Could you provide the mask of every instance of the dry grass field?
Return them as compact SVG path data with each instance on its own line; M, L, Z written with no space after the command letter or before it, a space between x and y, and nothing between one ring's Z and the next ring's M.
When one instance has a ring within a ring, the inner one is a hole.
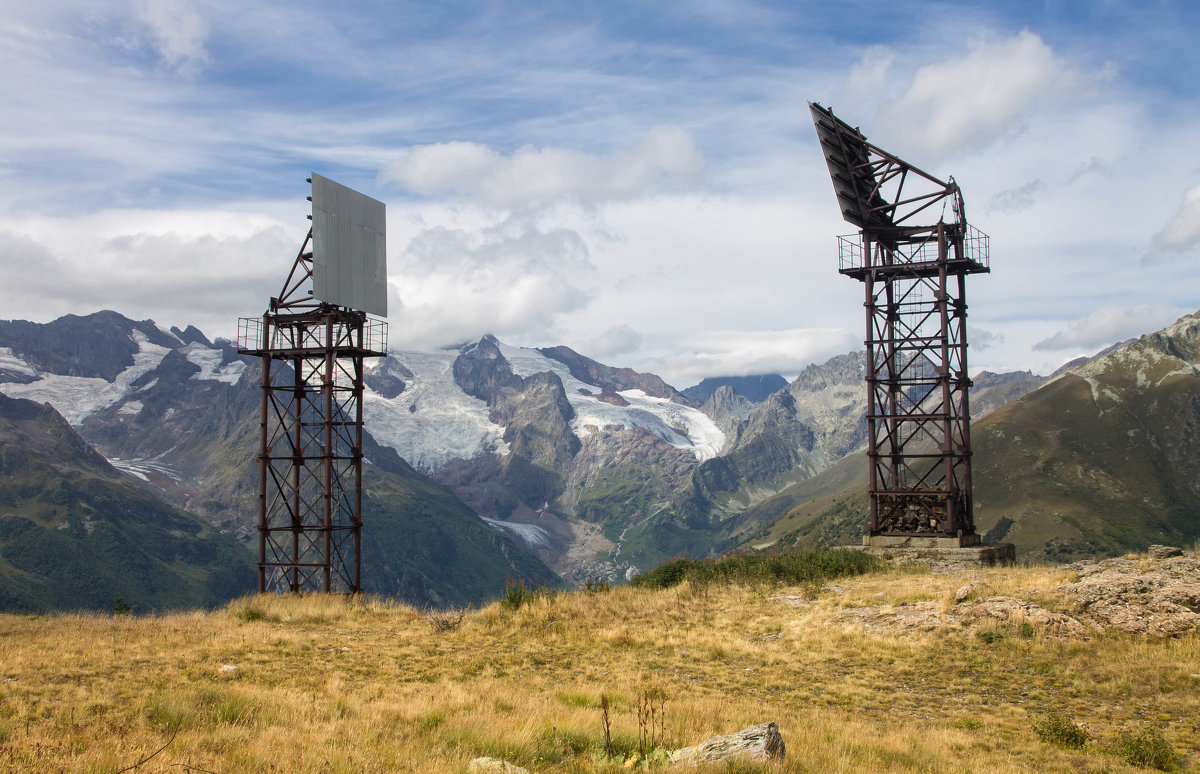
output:
M539 772L612 772L660 768L659 756L633 758L639 748L676 748L772 719L788 745L783 764L710 766L710 771L881 772L1138 771L1121 751L1120 740L1155 738L1180 754L1172 766L1186 770L1200 760L1200 635L1158 640L1113 633L1063 640L1028 624L874 626L914 609L949 611L958 587L980 578L996 593L1031 598L1050 608L1067 609L1052 587L1072 579L1062 568L1020 568L942 575L894 570L805 587L696 585L535 596L517 608L497 603L461 616L429 613L379 600L314 597L245 598L219 610L144 617L121 615L0 616L0 770L28 772L462 772L475 756L501 757ZM613 759L606 755L600 697L608 697ZM1085 732L1075 750L1062 735L1044 731L1054 725ZM655 711L651 722L638 714L648 695Z

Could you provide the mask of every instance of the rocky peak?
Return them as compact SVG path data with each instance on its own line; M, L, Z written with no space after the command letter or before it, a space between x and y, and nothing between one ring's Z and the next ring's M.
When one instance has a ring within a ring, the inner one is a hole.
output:
M738 393L729 385L721 385L715 389L711 395L701 407L701 411L710 417L727 436L734 435L739 421L746 418L755 405L751 400Z
M40 371L67 376L102 378L112 383L122 371L134 364L134 357L141 349L139 337L154 345L170 349L178 346L178 340L161 330L150 320L135 322L115 312L106 310L85 316L66 315L46 324L39 324L21 320L0 321L0 346L8 347Z
M785 388L789 384L783 377L777 374L733 377L712 377L704 379L698 384L683 391L685 396L704 403L719 389L726 386L731 388L734 392L752 402L761 402L773 393Z
M686 405L699 405L680 393L656 375L638 372L628 368L616 368L608 366L586 357L565 346L548 347L536 350L543 355L566 365L573 376L581 381L601 387L606 392L614 392L631 389L639 389L651 396L668 399Z
M197 328L193 325L188 325L185 329L181 330L176 326L170 327L170 332L185 344L199 343L207 347L213 346L212 342Z
M496 395L504 388L520 390L522 385L522 379L514 373L510 364L501 352L498 341L490 334L484 336L478 343L464 347L453 365L454 382L467 394L492 404Z
M397 397L407 388L407 382L413 378L412 372L394 357L389 355L380 361L376 367L368 369L364 374L364 383L376 393L389 400Z

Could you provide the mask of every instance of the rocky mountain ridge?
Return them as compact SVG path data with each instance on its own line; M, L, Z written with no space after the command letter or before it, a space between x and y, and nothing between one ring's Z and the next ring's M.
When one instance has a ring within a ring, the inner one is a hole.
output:
M47 325L31 336L28 326L16 326L23 336L0 340L0 366L22 378L0 384L0 392L30 397L62 408L75 430L116 468L160 498L199 517L226 534L248 542L256 533L259 387L255 360L241 357L227 340L210 343L195 329L165 332L149 321L138 323L109 312ZM555 585L559 578L517 542L488 526L448 490L417 472L392 450L368 436L365 440L364 517L370 524L363 537L364 586L367 590L404 598L414 603L443 606L479 602L502 593L506 579L523 578L535 584ZM119 340L96 349L116 356L125 367L61 355L73 351L72 330L90 322L107 337ZM403 372L393 368L387 375L398 380Z
M524 350L485 336L479 341L436 352L400 352L368 363L363 413L378 454L386 451L405 463L411 486L427 476L448 489L442 507L460 515L474 511L480 523L510 538L569 581L618 579L678 553L705 554L726 546L749 511L794 484L814 476L862 447L865 433L862 353L849 353L806 368L796 379L756 402L725 382L701 404L652 375L605 365L563 347ZM239 356L228 341L211 342L197 329L162 331L150 321L134 323L108 311L95 316L96 329L125 342L98 348L127 365L108 365L101 376L59 374L37 365L20 337L0 352L1 391L52 401L112 462L174 502L243 540L252 536L255 487L246 470L256 444L258 381L244 376L258 364ZM972 396L977 405L1004 403L1036 383L1038 376L983 374ZM55 322L44 327L51 333L66 325ZM775 380L752 378L761 386Z
M1059 373L1038 387L972 423L976 527L986 542L1014 542L1020 558L1065 561L1115 555L1156 543L1185 546L1200 537L1200 459L1194 453L1200 446L1200 316L1199 312ZM866 460L850 457L758 506L742 525L739 540L747 545L836 544L855 541L861 531L866 505ZM1012 381L1031 381L1018 375Z

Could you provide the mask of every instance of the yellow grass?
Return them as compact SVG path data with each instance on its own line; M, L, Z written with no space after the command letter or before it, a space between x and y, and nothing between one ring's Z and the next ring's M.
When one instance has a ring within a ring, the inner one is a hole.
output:
M540 598L515 611L497 604L467 613L455 629L438 632L429 614L375 599L248 597L220 611L146 617L67 615L44 617L0 616L0 771L117 772L170 743L137 772L462 772L476 755L502 757L540 772L624 771L625 756L639 745L638 698L661 691L663 747L676 748L772 719L778 724L789 751L784 764L710 771L859 772L1133 771L1112 750L1120 731L1156 728L1184 755L1195 760L1200 732L1200 636L1161 641L1106 634L1089 640L1060 640L1004 624L984 626L1002 636L987 644L972 625L913 632L873 631L843 615L860 607L896 611L920 602L951 613L956 589L971 578L983 581L987 594L1030 595L1040 603L1065 609L1052 586L1069 579L1061 570L1032 568L949 576L895 572L843 580L804 604L815 589L771 587L628 589ZM1075 721L1093 737L1082 751L1040 742L1032 726L1051 712ZM608 696L616 760L605 759L600 697Z

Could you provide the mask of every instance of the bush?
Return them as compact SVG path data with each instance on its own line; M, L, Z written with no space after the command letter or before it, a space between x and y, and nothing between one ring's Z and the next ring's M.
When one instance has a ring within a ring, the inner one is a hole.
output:
M1156 769L1163 771L1172 771L1179 761L1180 757L1158 729L1148 728L1138 735L1128 731L1122 732L1118 740L1117 749L1122 758L1131 765Z
M543 588L527 585L524 579L520 579L515 583L507 581L505 591L500 600L502 606L509 609L516 610L540 597L549 598L555 596L555 590L548 588Z
M1034 725L1034 731L1042 742L1052 744L1071 749L1082 749L1090 738L1087 732L1074 723L1054 713L1045 717Z
M646 588L669 588L686 580L702 583L772 583L792 585L825 581L840 577L863 574L881 569L885 564L882 560L861 552L845 549L834 549L826 551L786 551L769 554L741 554L709 560L679 559L664 564L649 573L639 576L630 581L631 586Z

